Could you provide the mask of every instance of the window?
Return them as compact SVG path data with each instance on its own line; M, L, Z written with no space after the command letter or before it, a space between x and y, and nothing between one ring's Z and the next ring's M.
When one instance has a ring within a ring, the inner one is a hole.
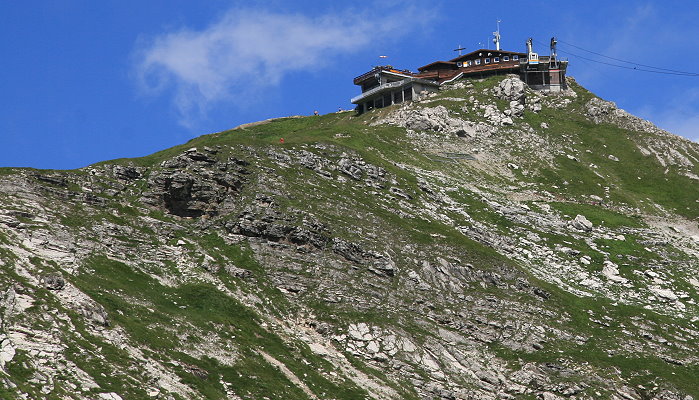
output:
M509 56L503 56L503 61L507 62L508 60L509 62Z
M497 63L500 61L499 57L494 57L494 62Z
M468 61L468 66L469 66L473 65L473 61L471 60Z
M480 59L476 59L475 62L476 65L480 65L481 64L481 60Z
M486 64L490 63L491 59L489 58L485 58L485 64Z
M513 55L513 60L515 61L519 60L519 56L517 55Z

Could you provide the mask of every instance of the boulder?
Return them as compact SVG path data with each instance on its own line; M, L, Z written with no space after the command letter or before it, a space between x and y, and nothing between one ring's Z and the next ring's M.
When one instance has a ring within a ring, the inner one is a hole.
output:
M517 100L510 101L509 108L512 116L517 117L521 117L524 115L524 111L525 107L524 106L521 102Z
M573 228L583 231L588 232L592 231L593 225L585 216L581 215L577 215L574 220L571 221L570 224Z
M97 324L106 327L110 325L108 315L105 309L101 305L97 304L84 303L80 306L79 311L82 315Z
M525 94L525 84L519 77L515 76L511 76L501 81L494 89L494 94L501 99L513 101L518 101L524 98Z
M653 293L659 297L667 300L674 301L678 299L678 297L673 291L669 289L665 289L658 287L651 287L650 289Z
M59 275L54 274L46 275L41 277L40 281L46 289L51 290L62 290L65 286L65 280Z
M416 131L431 131L448 133L463 137L474 137L478 132L476 124L472 122L451 117L447 108L441 105L431 108L420 108L416 109L408 108L402 108L371 124L371 125L388 124L402 127Z
M13 359L15 355L16 351L11 341L4 335L0 335L0 368L2 368L5 364Z
M610 261L605 261L603 267L602 274L609 280L618 283L624 283L628 280L619 275L618 266Z

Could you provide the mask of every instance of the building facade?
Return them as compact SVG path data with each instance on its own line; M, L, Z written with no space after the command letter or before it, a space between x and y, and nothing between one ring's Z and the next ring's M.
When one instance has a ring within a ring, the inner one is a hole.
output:
M354 84L361 87L362 93L350 101L356 105L359 113L411 100L425 92L435 92L439 90L440 85L466 77L484 78L488 76L506 74L517 74L531 89L556 92L565 89L565 75L568 62L564 60L559 60L556 54L556 39L551 38L551 55L540 57L533 50L531 37L526 43L528 51L524 53L500 50L498 33L497 50L487 49L479 49L447 61L436 61L419 68L417 73L406 70L398 70L390 66L378 66L354 79Z
M399 71L390 66L378 66L354 79L354 84L362 87L362 93L358 96L352 98L351 102L357 105L357 112L362 113L377 108L387 107L393 104L399 104L406 101L410 101L424 92L438 92L440 83L434 80L424 79L409 71Z

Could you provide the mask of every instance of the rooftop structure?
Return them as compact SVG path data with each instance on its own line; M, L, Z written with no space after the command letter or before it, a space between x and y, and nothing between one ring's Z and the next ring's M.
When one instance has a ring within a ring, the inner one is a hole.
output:
M368 111L374 108L381 108L389 105L396 104L411 100L424 91L430 92L434 92L438 91L440 83L434 80L426 79L419 77L419 75L408 71L400 71L395 69L391 66L378 66L354 79L354 84L362 87L362 94L353 98L351 102L358 105L358 110L360 113Z
M398 70L391 66L378 66L354 79L354 84L362 87L362 94L353 98L351 102L356 105L359 113L411 100L425 92L435 92L439 90L440 85L466 77L484 77L503 74L516 74L534 90L560 91L565 88L565 77L568 61L558 59L556 52L556 39L551 37L550 56L540 56L533 51L532 38L528 39L526 43L527 51L523 53L503 50L500 49L500 38L499 29L494 34L495 49L479 49L446 61L436 61L418 68L418 73L407 70ZM459 51L464 50L459 46Z

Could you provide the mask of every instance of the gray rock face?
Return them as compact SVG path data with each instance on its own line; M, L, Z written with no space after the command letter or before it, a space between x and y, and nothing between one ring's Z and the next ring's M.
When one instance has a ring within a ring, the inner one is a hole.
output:
M0 386L20 399L41 399L64 393L77 399L171 399L295 397L332 398L335 388L353 390L371 400L395 400L406 397L430 400L643 398L688 400L671 375L655 373L666 363L681 377L697 364L696 256L699 252L696 223L637 226L592 225L585 217L561 217L557 205L566 201L571 209L587 210L591 201L623 215L649 217L614 194L623 184L587 188L573 202L567 191L579 183L575 176L559 177L571 187L559 188L539 179L542 167L555 176L561 156L586 166L591 161L579 139L595 130L560 132L565 113L580 111L564 97L525 90L527 98L503 101L492 98L494 84L504 97L517 97L518 89L494 81L490 88L463 84L454 96L434 98L449 107L422 112L431 99L400 105L357 118L344 114L267 126L261 124L192 141L223 144L218 149L198 145L156 165L137 167L101 164L74 172L1 171L0 187L0 347ZM647 136L663 143L640 144L650 167L655 156L693 172L699 150L671 146L654 135L629 135L629 140ZM658 376L642 386L626 372L624 357L654 360L643 367ZM623 168L632 149L610 146L593 156L611 160L610 151L619 156L619 162L598 162L601 180L610 168ZM322 140L266 141L272 133L297 124ZM369 127L364 123L380 115L397 124L413 123L425 131ZM537 105L546 109L547 119L516 119ZM590 341L611 357L588 354ZM624 304L650 310L626 316ZM249 135L251 141L241 145L239 136L227 144L227 135ZM646 192L643 203L653 209L654 195ZM267 385L277 383L284 394L269 393ZM605 120L620 113L596 113ZM585 301L559 301L577 295ZM473 136L459 131L473 126ZM149 158L132 165L148 165ZM372 368L384 374L366 374Z
M148 178L148 185L151 190L143 194L142 201L154 206L163 208L172 214L184 217L198 217L204 215L215 215L229 212L234 207L236 196L243 186L247 172L245 168L247 162L235 159L230 159L224 162L219 162L212 156L191 149L186 152L174 158L163 163L164 170L155 172Z
M618 108L615 103L609 101L605 101L599 98L595 97L588 101L585 106L585 114L596 122L601 122L603 117L612 113Z
M110 325L108 315L104 307L99 304L95 303L91 303L85 302L80 307L78 311L85 317L95 323L102 326L107 327Z
M515 101L519 103L522 103L525 96L525 83L518 78L520 77L510 75L509 77L501 81L493 90L495 95L500 98L506 100Z
M242 279L247 279L251 277L252 276L252 272L248 270L231 265L226 265L228 266L224 266L224 270L230 275L237 278Z
M137 168L130 166L115 165L112 170L114 177L121 180L128 181L132 181L140 178L141 174Z
M300 225L295 222L299 215L282 214L276 207L274 200L264 195L258 195L255 204L245 208L236 221L227 222L226 227L231 233L243 235L249 237L261 238L269 241L290 243L302 246L307 246L318 249L324 248L329 241L329 233L324 225L310 218L303 218Z
M362 168L351 160L347 158L342 158L339 162L339 170L350 177L355 180L361 180L363 173Z
M46 275L41 278L41 282L46 289L53 290L62 290L65 286L65 280L59 275Z
M3 368L7 363L12 361L16 353L16 350L9 338L2 334L0 334L0 368Z
M402 108L373 124L389 124L399 126L416 131L433 131L454 134L460 136L473 137L478 133L477 124L450 116L449 111L442 105L430 108L422 108L416 109Z
M332 250L337 254L349 261L357 264L367 266L368 270L378 275L390 277L395 275L396 266L389 256L373 251L367 251L361 248L358 244L352 243L340 238L333 238L332 243Z

